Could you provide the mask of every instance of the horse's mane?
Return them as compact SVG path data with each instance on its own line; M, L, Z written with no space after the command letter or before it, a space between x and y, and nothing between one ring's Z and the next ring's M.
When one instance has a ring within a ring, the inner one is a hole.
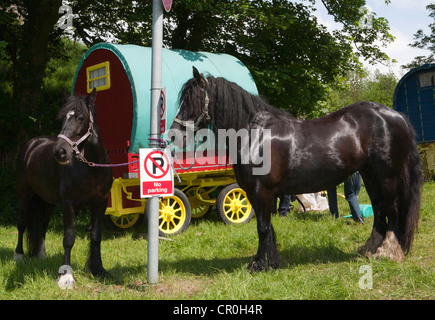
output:
M273 116L281 118L291 118L290 113L281 109L276 108L270 105L261 97L250 93L242 88L237 84L220 77L207 76L205 84L209 98L209 111L216 126L220 128L225 127L237 129L248 127L254 117L260 112L265 112L269 113ZM205 105L204 96L204 91L197 88L204 88L204 83L200 84L195 77L186 82L181 92L180 100L187 99L190 101L192 115L196 115L196 119L200 115Z
M213 86L210 97L210 104L214 113L214 120L218 123L225 123L228 127L235 128L246 127L259 112L265 112L269 113L273 116L281 118L287 118L291 117L290 113L281 109L276 108L267 103L263 97L252 94L242 88L237 84L220 77L216 78L210 75L207 79L209 86Z

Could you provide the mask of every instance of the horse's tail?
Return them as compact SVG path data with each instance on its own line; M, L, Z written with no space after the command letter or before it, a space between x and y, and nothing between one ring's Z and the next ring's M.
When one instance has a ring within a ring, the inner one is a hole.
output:
M294 201L296 199L302 207L304 212L305 213L306 213L306 209L304 204L303 203L297 195L292 195L291 197L292 199L290 200Z
M27 221L26 225L29 256L38 256L45 253L45 243L44 245L45 236L53 206L47 203L42 199L36 195L30 200L29 211L27 214Z
M420 211L420 205L422 185L423 184L422 167L419 152L417 147L416 136L414 129L408 120L406 116L402 115L407 123L409 128L411 139L410 150L405 160L403 169L400 176L398 204L398 221L397 230L395 230L396 235L403 250L406 256L410 251L415 232L417 231Z

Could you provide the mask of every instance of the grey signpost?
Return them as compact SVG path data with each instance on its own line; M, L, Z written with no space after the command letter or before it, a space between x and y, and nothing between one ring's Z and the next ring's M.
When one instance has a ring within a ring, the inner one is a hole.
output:
M153 18L152 41L152 53L151 98L150 133L149 148L159 148L157 140L160 135L160 106L159 102L162 85L162 54L163 32L163 5L162 0L153 0ZM148 200L148 247L147 280L148 284L156 284L158 281L158 265L159 217L159 198L155 196Z

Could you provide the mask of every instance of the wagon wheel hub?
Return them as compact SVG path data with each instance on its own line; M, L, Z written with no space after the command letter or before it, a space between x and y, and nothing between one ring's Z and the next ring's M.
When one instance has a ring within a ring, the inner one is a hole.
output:
M236 212L240 210L242 207L242 203L239 199L235 199L232 203L232 211Z
M169 207L166 206L162 211L163 211L162 214L164 220L168 222L170 222L171 221L173 217L173 213L171 209L173 208Z

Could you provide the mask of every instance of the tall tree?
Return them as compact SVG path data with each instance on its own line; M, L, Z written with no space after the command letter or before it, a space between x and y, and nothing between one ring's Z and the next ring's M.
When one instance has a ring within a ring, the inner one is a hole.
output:
M349 71L359 67L358 55L372 61L389 60L378 44L379 42L385 44L393 40L386 20L371 13L369 26L362 26L360 22L367 13L363 9L366 0L308 0L303 3L284 0L185 0L174 2L171 12L165 15L165 32L164 43L169 48L184 49L196 51L224 52L238 57L252 73L260 92L264 96L275 106L291 110L295 115L311 113L318 100L323 99L326 92L326 85L332 85L338 77L342 77ZM151 44L151 1L135 1L127 0L107 1L71 0L71 4L76 15L74 22L77 34L89 45L110 38L121 43ZM316 1L321 1L336 21L341 23L343 27L340 31L331 32L318 22L314 14Z
M415 57L413 61L406 65L401 66L404 69L409 69L417 67L422 65L426 63L435 63L435 4L431 4L425 7L429 12L429 16L434 19L434 22L429 25L430 30L430 34L425 34L421 28L414 35L414 42L409 45L412 47L422 49L426 49L430 51L430 54L427 56L419 56Z
M0 39L3 43L9 58L12 63L13 77L13 97L14 105L10 106L15 112L14 127L18 136L18 142L24 142L29 136L29 115L33 114L39 105L44 73L48 59L55 45L59 44L59 34L54 27L60 16L58 12L59 8L62 4L62 0L0 0ZM11 135L11 132L5 134Z
M311 113L319 100L324 99L328 89L349 71L359 67L358 56L378 61L388 59L377 43L387 43L392 40L387 21L374 15L369 28L361 26L360 22L366 13L361 10L366 0L308 0L301 2L283 0L181 0L175 1L171 12L165 14L165 46L169 48L228 53L239 58L251 71L261 94L273 105L290 110L296 115ZM40 107L43 79L49 57L65 56L64 45L61 39L62 30L55 25L61 15L58 11L63 0L0 0L0 69L4 62L11 65L10 75L13 86L13 104L1 109L2 115L7 114L13 125L0 128L2 136L18 136L21 142L34 134L31 118ZM73 8L73 33L87 45L103 41L147 45L151 44L152 1L146 0L64 0ZM321 2L336 21L342 24L342 30L331 32L318 22L314 14L316 2Z
M371 72L365 69L364 72L350 72L337 88L331 89L328 90L328 98L320 103L320 106L325 109L322 115L335 111L347 105L360 101L374 101L385 105L391 108L393 107L393 99L398 80L393 72L383 74L378 70Z

